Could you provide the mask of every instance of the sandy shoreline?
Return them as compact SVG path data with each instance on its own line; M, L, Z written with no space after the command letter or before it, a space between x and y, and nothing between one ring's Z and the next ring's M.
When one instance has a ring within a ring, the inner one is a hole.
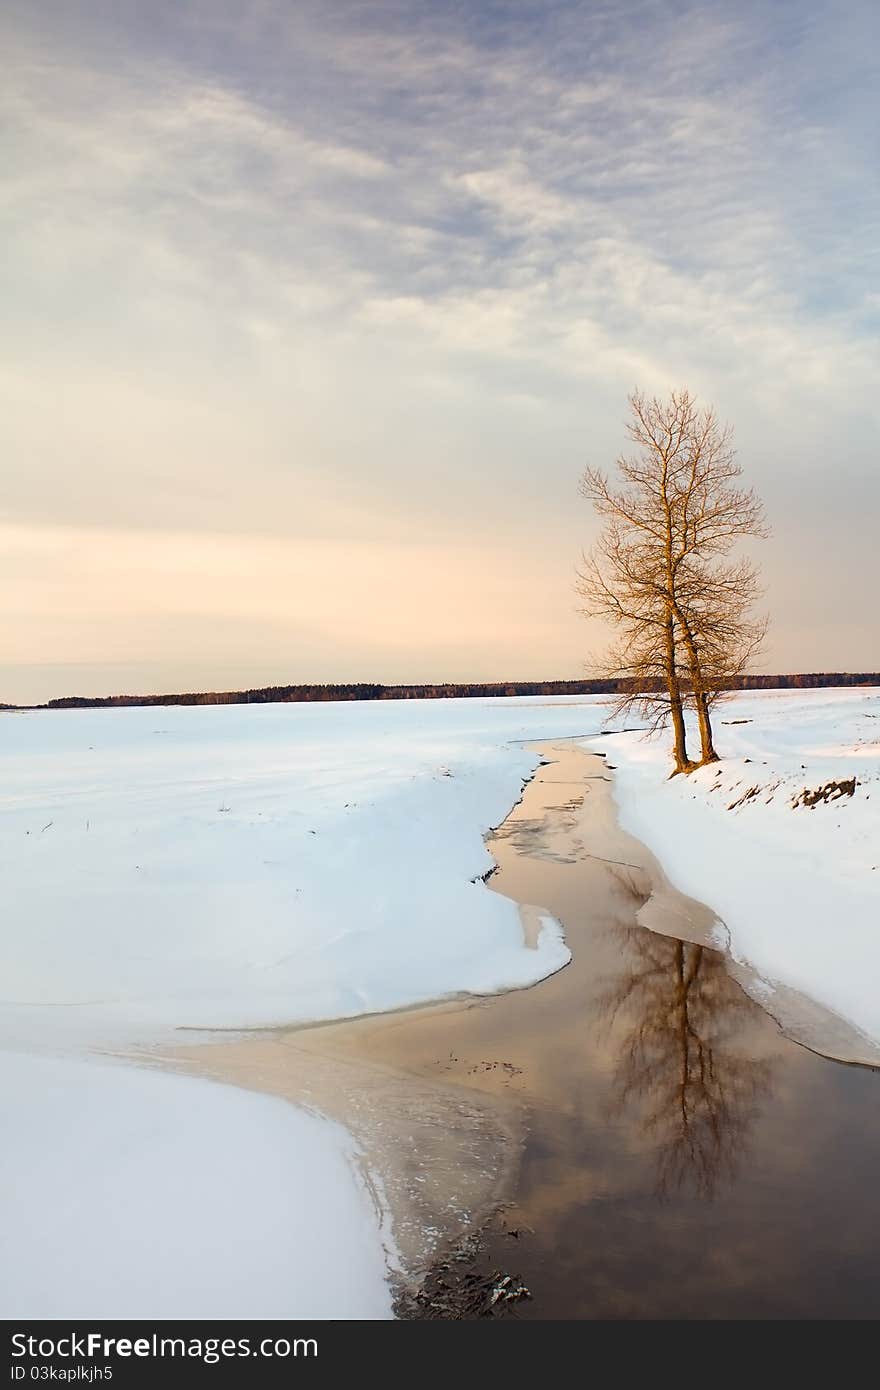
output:
M537 1111L569 1108L574 1077L569 1057L578 1055L578 1033L592 981L577 946L576 908L551 902L527 902L528 874L537 864L552 879L555 866L578 866L579 903L587 896L590 917L611 932L641 926L679 942L719 945L718 923L712 911L675 891L648 850L618 827L609 763L568 739L534 745L544 760L520 801L486 843L499 865L486 886L519 902L527 942L534 939L536 912L551 910L562 922L575 957L569 966L533 988L480 998L471 997L352 1020L182 1043L151 1057L162 1065L281 1097L341 1122L358 1142L364 1179L372 1192L382 1222L392 1271L403 1284L415 1285L441 1253L503 1208L516 1194L524 1143ZM815 1047L818 1038L833 1055L852 1055L858 1044L797 999L780 1001L789 1032ZM731 975L767 1009L767 990L747 969L730 962ZM769 1022L761 1046L772 1051L774 1028ZM603 1067L601 1044L593 1064ZM542 1220L533 1202L532 1220Z

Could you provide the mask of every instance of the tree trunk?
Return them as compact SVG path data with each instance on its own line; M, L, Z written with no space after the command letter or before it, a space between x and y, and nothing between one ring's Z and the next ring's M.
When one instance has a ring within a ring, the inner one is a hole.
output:
M688 757L686 743L686 729L676 664L675 641L673 621L671 614L666 625L666 674L674 739L673 753L676 773L690 769L691 764Z
M713 735L709 710L708 697L704 691L696 691L695 696L701 744L701 763L706 764L719 760L713 741Z
M690 624L685 618L677 602L673 606L673 612L679 623L688 655L692 691L697 714L701 746L701 766L719 760L714 748L713 737L709 708L708 696L704 687L700 657Z

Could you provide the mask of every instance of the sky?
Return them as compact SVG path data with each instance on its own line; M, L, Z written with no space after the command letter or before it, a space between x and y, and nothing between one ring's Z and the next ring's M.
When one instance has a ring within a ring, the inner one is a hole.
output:
M577 485L585 465L610 466L623 448L627 393L686 385L734 427L741 465L763 498L774 534L758 548L772 624L762 670L876 669L880 663L876 529L880 495L880 196L877 154L880 10L874 1L595 0L448 0L0 0L2 170L0 591L3 597L0 700L343 680L415 681L578 677L606 635L578 612L574 570L598 529Z

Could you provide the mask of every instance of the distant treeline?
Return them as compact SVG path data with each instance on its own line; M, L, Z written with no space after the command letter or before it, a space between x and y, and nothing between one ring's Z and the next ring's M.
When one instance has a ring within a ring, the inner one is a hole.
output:
M522 696L547 696L618 693L624 683L619 680L577 680L521 681L508 682L389 685L374 683L313 684L273 686L243 691L188 693L158 695L118 695L94 698L74 696L55 699L35 708L85 708L131 706L258 704L265 703L357 701L452 698L484 698ZM737 680L731 689L758 690L880 685L880 672L866 673L828 672L773 675L748 675Z

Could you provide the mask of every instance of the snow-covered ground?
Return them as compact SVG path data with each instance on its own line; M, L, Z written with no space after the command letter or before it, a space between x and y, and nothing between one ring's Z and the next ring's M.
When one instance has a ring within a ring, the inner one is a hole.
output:
M352 1163L352 1144L345 1131L277 1099L201 1081L123 1066L0 1052L0 1101L5 1122L0 1164L3 1216L0 1225L0 1309L4 1318L109 1319L327 1317L383 1318L390 1316L390 1294L374 1208Z
M604 713L595 701L508 700L14 712L0 717L0 966L2 970L0 1085L6 1117L2 1310L50 1316L178 1315L377 1316L389 1310L379 1215L352 1165L351 1140L335 1126L275 1101L189 1080L69 1060L73 1056L165 1041L179 1028L225 1028L356 1014L462 991L483 992L535 982L568 961L557 924L547 920L535 949L526 946L516 908L478 880L492 862L480 836L505 816L537 759L516 740L596 731ZM322 1220L343 1279L315 1260Z
M880 689L839 689L739 694L717 710L717 742L723 762L668 781L668 738L647 741L633 733L615 735L603 745L617 768L615 790L623 826L655 851L673 885L715 909L729 933L731 954L751 966L770 984L784 984L816 1000L876 1040L880 1040ZM810 808L803 796L856 777L853 795L833 793Z
M344 1130L272 1099L94 1058L168 1040L179 1029L233 1028L359 1014L465 991L486 992L533 983L563 965L569 956L559 926L546 920L536 946L526 945L516 908L479 881L492 862L481 835L505 817L537 759L524 745L546 737L598 735L606 712L599 699L524 699L54 711L0 714L0 970L0 1089L7 1118L0 1223L5 1242L0 1304L7 1315L383 1316L389 1313L381 1219ZM626 733L595 743L618 767L615 789L624 826L654 849L675 885L714 908L729 929L732 950L771 980L793 985L880 1039L880 691L823 691L740 695L717 714L721 766L667 781L667 744ZM855 794L808 808L799 795L854 776ZM319 1254L325 1239L333 1241L333 1268Z
M42 1039L84 1037L90 1044L150 1041L172 1029L246 1026L357 1015L460 991L485 992L532 983L563 965L569 957L557 927L547 924L535 950L525 946L516 908L474 880L493 864L481 833L504 818L538 759L515 740L599 730L604 712L598 702L449 701L348 704L143 708L10 714L0 718L4 774L0 795L0 948L4 980L0 1039L35 1027Z

